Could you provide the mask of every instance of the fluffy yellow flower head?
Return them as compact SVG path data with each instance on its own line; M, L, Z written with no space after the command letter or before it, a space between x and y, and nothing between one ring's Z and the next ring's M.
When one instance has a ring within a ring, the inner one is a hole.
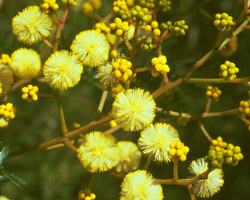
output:
M129 89L128 91L122 92L117 95L115 100L113 104L113 108L112 111L116 122L122 126L126 131L137 131L142 129L148 125L152 122L155 116L155 109L156 105L152 97L149 92L145 92L144 90L140 89Z
M119 149L119 163L116 165L115 170L119 173L126 173L137 169L140 163L141 153L138 148L137 145L132 142L128 141L121 141L117 143L117 145Z
M194 161L192 161L188 168L190 173L195 175L199 175L206 172L208 169L208 163L203 159L205 158L201 158L199 159L198 159Z
M204 179L200 180L194 184L193 189L194 192L197 197L202 198L208 198L212 196L220 190L224 183L223 176L223 171L220 169L215 169L209 173L207 179Z
M86 30L88 31L83 31L78 34L73 41L71 47L70 47L74 55L75 54L81 60L83 64L92 67L97 67L103 65L108 59L110 47L108 42L104 34L97 32L99 31L91 30Z
M117 80L114 76L112 72L113 72L113 67L110 62L109 64L108 62L106 63L105 64L100 66L99 68L98 66L97 76L96 76L100 81L100 82L103 86L107 87L114 84L114 83L118 81Z
M38 6L29 6L12 19L12 29L18 40L27 44L33 44L41 40L49 35L52 28L52 22L48 15L42 12Z
M11 61L10 66L16 76L20 78L29 79L36 77L39 73L41 68L41 61L40 57L37 52L31 49L24 48L20 48L12 53L11 57Z
M146 128L141 132L141 135L138 141L140 149L142 150L145 155L152 155L154 159L155 160L161 162L169 162L171 159L168 153L170 149L170 144L173 142L178 140L178 133L176 129L169 124L163 123L157 123L154 125L152 124Z
M74 86L80 81L82 72L83 72L83 68L76 58L67 51L65 50L61 50L63 51L58 51L52 54L45 63L43 71L44 77L51 87L62 90L67 89Z
M153 179L152 175L148 173L144 170L137 170L126 175L121 185L121 195L120 200L162 200L163 198L163 194L161 185L153 183Z
M116 145L114 137L113 137L109 135L104 135L103 133L96 131L95 131L86 135L84 141L78 149L78 157L83 166L88 170L93 173L94 172L102 172L110 170L112 168L118 163L119 159L119 151L117 146Z

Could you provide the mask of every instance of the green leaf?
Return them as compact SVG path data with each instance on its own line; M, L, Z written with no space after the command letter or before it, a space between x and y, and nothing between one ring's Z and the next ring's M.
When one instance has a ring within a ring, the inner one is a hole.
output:
M23 185L27 184L26 183L25 181L14 174L9 172L2 168L1 171L3 175L7 178L13 183L18 186Z
M4 146L0 152L0 165L1 165L8 155L9 153L9 148L6 146Z

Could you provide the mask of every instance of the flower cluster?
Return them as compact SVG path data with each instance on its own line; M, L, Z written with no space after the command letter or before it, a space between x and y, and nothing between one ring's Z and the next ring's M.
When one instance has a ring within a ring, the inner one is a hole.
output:
M117 36L124 36L122 35L126 34L129 29L129 25L127 21L123 21L119 18L117 17L115 18L113 23L110 23L110 27L112 31L113 30Z
M22 86L21 92L22 90L22 99L26 100L37 101L38 99L38 94L37 94L39 89L38 87L31 84L28 85L23 87Z
M219 31L225 32L231 30L232 26L236 25L235 24L234 20L233 22L233 17L224 12L225 13L220 13L219 15L219 13L215 15L214 24Z
M110 33L110 28L103 22L99 22L95 24L95 30L96 30L101 33L107 34Z
M140 3L143 7L146 7L150 9L155 8L155 1L153 0L141 0Z
M129 11L128 6L126 0L115 0L113 3L113 11L119 14L119 17L120 15L122 19L127 19L129 16Z
M41 8L46 9L44 10L49 11L50 8L52 10L56 10L60 7L59 6L56 1L57 0L43 0L43 3L41 4Z
M244 101L243 99L241 102L240 100L239 110L242 114L248 117L250 117L250 100L246 100Z
M187 30L189 29L188 24L187 26L185 20L178 20L180 21L176 21L174 22L168 21L164 23L161 24L161 27L166 30L167 30L172 34L175 36L182 36L186 35Z
M168 64L167 63L167 59L165 55L160 55L160 56L152 58L151 60L151 64L152 64L154 68L153 71L153 75L157 76L160 73L168 73L170 70L170 68Z
M15 118L15 109L12 103L7 103L5 104L1 104L0 107L0 126L1 128L4 127L8 126L8 121L10 121L10 120Z
M141 5L136 5L131 9L130 14L131 12L131 18L132 16L133 20L138 21L141 23L148 23L152 21L152 18L150 10L147 8L139 6Z
M98 68L97 78L99 78L103 86L107 87L119 82L120 81L127 83L131 77L132 78L134 75L132 69L132 63L128 60L126 58L118 57L115 59L110 63L107 63L103 65ZM111 51L114 52L116 51Z
M222 137L217 137L217 139L212 141L212 144L210 145L210 149L208 153L208 158L211 162L211 164L214 168L215 167L221 168L223 163L225 162L234 166L238 164L239 161L243 159L243 154L242 156L241 150L239 146L235 146L229 143L229 144L223 141Z
M222 93L222 92L218 87L214 87L210 85L208 87L207 85L206 95L214 100L218 100L220 97Z
M93 12L98 10L101 6L102 5L102 1L100 0L87 0L83 2L82 7L84 13L88 14L93 13ZM75 1L74 3L71 3L71 5L74 5ZM70 3L73 0L69 0Z
M159 25L157 21L152 21L150 25L145 25L144 28L146 31L151 32L155 35L158 36L160 36L161 32L160 28L159 30Z
M240 160L242 160L244 157L242 153L241 152L241 148L238 146L234 146L233 144L229 143L227 146L226 151L224 155L225 162L228 164L233 165L231 166L236 166Z
M114 76L119 80L121 80L125 82L133 75L133 73L131 69L132 65L132 63L128 60L124 58L118 58L112 62Z
M173 161L178 161L178 160L182 161L182 162L186 160L187 156L186 158L188 151L189 153L189 147L185 146L184 143L183 143L179 140L175 141L170 144L170 150L168 151L168 155L170 156Z
M64 5L77 6L77 1L79 0L61 0ZM100 4L101 3L100 0L96 0L94 1L98 3L95 4L99 3ZM100 7L100 6L99 5L99 7Z
M225 60L225 63L220 65L220 71L219 75L224 78L228 80L232 80L236 78L236 74L239 72L239 68L236 67L235 63L231 62L227 60L226 62Z
M96 199L96 195L95 194L90 192L90 193L82 191L79 192L79 196L78 200L92 200Z
M158 3L158 4L161 8L163 12L167 12L167 11L171 10L172 4L171 0L159 0Z
M142 40L141 44L141 48L145 50L150 50L156 47L157 46L153 43L153 39L150 37L141 37L141 42Z

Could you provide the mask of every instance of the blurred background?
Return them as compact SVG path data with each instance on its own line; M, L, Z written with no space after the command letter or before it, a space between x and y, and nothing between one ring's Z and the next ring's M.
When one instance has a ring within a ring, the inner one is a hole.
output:
M9 181L0 184L0 194L8 197L13 200L50 200L59 199L70 200L77 199L78 191L86 187L91 176L83 169L76 157L71 151L65 148L48 151L33 152L17 157L8 157L6 165L7 169L25 180L28 184L18 187ZM217 31L213 25L213 17L215 13L226 11L237 19L242 9L242 2L238 0L223 0L219 1L199 0L174 0L172 11L165 14L161 13L159 17L160 21L175 20L184 18L190 28L186 37L180 38L174 38L167 40L163 47L163 51L167 56L171 68L170 79L174 79L185 72L198 58L211 49L216 40ZM40 98L37 103L26 102L21 99L21 91L17 90L9 95L9 101L15 105L17 113L16 119L12 121L8 127L0 130L0 141L12 151L31 146L60 135L60 127L57 106L53 98ZM227 165L223 168L224 172L225 184L221 191L210 199L225 200L250 200L250 166L249 145L250 135L247 127L237 116L229 117L204 119L203 122L209 132L213 137L222 136L224 140L240 146L245 157L235 168ZM72 129L75 122L82 124L101 117L97 110L98 103L102 92L96 83L94 70L85 70L84 76L78 85L62 94L62 101L65 111L67 124ZM157 106L181 112L187 112L196 114L203 112L206 100L205 92L207 84L186 84L157 99ZM180 177L188 177L187 167L192 160L205 156L209 148L209 143L202 134L196 121L191 121L185 125L175 118L158 114L156 120L169 122L176 127L183 142L191 148L187 161L180 165ZM193 77L218 77L218 66L227 59L234 62L240 68L239 77L249 76L250 72L249 67L250 35L249 31L244 31L238 36L236 52L227 57L223 54L219 53L207 62ZM28 5L40 5L40 0L0 0L0 53L6 53L11 54L15 49L25 46L18 42L11 31L11 18ZM249 98L248 93L249 87L235 84L219 84L223 93L221 100L213 104L212 111L219 111L236 108L240 100ZM72 12L63 33L60 49L67 49L75 35L82 30L91 28L96 21L92 18L84 15L80 8ZM92 191L96 194L98 200L115 200L119 198L121 180L106 173L95 175ZM154 78L148 73L138 75L137 80L132 87L141 87L153 91L160 85L160 79ZM190 198L186 188L178 186L164 186L165 196L169 200L185 200ZM167 165L154 163L149 169L155 177L168 178L172 176L172 164ZM156 55L155 51L150 52L140 51L137 63L146 65L150 65L150 58ZM132 140L136 142L139 134L131 134L121 131L114 134L118 138L124 140ZM99 14L103 17L113 9L111 0L105 0ZM104 109L104 114L110 110L113 98L109 96ZM41 91L49 94L53 91L43 84L39 86ZM37 45L33 48L39 50L41 46Z

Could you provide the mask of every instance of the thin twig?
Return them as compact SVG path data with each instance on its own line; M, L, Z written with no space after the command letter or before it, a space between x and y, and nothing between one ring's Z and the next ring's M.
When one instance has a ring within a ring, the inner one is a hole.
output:
M63 144L65 139L64 137L57 137L52 139L51 139L33 146L23 149L11 152L10 155L13 156L17 156L25 154L33 151L46 150L51 149L51 147L54 147L58 145L59 144ZM91 121L91 122L79 128L69 132L66 134L69 139L85 133L89 130L104 124L108 122L113 119L113 116L109 114L99 120L95 121ZM61 147L61 145L58 146Z
M194 193L193 194L193 189L192 184L188 184L190 185L187 185L187 189L188 189L190 195L190 199L192 200L196 200L196 197Z
M110 135L114 133L122 128L121 125L117 125L117 126L111 128L103 132L103 134Z
M147 170L149 167L152 161L152 155L149 155L147 158L147 159L143 167L143 170Z
M173 181L177 181L179 179L178 166L178 161L173 161Z
M98 108L97 110L101 113L102 113L104 106L105 103L108 95L108 91L107 90L103 90L101 98L99 103Z
M213 139L212 138L204 126L201 122L199 122L199 126L202 132L209 142L212 143Z

